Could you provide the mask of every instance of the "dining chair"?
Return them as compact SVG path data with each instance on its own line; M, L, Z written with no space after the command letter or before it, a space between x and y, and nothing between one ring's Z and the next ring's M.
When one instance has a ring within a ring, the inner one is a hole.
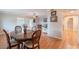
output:
M20 26L15 26L15 33L18 34L22 32L22 27Z
M27 32L27 25L23 25L23 30L25 35Z
M42 25L37 25L37 30L41 30L42 32Z
M24 48L31 49L39 48L37 49L41 48L40 47L39 43L41 34L41 30L36 30L32 35L32 39L31 40L27 40L24 45Z
M10 49L17 46L18 49L19 47L19 45L16 41L12 42L11 43L9 35L5 29L3 29L4 33L5 33L8 45L8 47L6 48Z
M37 29L36 25L35 27L34 25L32 28L32 31L36 31Z

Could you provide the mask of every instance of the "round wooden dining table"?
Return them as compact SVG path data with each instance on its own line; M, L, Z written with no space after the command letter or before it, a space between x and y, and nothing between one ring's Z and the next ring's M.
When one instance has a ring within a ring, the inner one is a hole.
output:
M19 48L22 48L20 49L24 48L24 42L25 42L32 39L32 37L33 31L29 30L28 30L26 34L22 33L17 34L13 32L11 33L10 37L14 39L16 39L14 40L18 42L16 43L19 43Z

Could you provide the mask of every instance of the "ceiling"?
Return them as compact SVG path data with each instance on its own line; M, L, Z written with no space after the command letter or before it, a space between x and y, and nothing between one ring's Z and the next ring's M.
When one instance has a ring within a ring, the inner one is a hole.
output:
M4 13L17 15L20 16L34 16L32 15L41 16L46 16L46 18L49 14L50 9L0 9L0 13ZM60 11L64 13L68 13L72 12L75 13L79 13L79 10L77 9L55 9L56 11Z
M0 9L0 13L4 13L13 14L20 16L28 16L26 15L31 16L35 15L40 16L47 16L48 14L48 9Z

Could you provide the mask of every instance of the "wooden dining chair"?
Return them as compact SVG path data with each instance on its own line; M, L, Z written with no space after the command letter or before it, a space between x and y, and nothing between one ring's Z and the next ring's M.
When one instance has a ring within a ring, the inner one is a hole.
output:
M32 28L32 31L36 31L37 29L36 25L35 27L34 25Z
M31 40L27 40L24 45L24 48L31 49L39 48L37 49L41 48L40 47L39 43L41 34L41 30L39 30L35 31L32 35L32 39Z
M37 25L37 30L41 30L42 32L42 25Z
M19 48L19 44L15 41L16 42L12 42L11 43L10 38L6 30L4 29L3 28L4 33L5 33L8 45L8 47L6 48L10 49L17 46L17 48Z
M24 34L27 34L27 25L23 25L23 28Z
M17 34L22 32L22 27L20 26L15 26L15 33Z

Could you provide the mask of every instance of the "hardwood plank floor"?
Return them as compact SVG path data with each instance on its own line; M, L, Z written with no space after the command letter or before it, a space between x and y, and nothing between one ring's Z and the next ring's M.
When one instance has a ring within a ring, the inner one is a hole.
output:
M63 48L62 45L62 40L54 38L48 37L47 35L43 34L42 33L40 40L40 48L43 49L54 49ZM0 48L5 48L5 45L7 45L5 42L5 36L3 35L1 36L0 37Z
M49 37L44 34L43 33L40 39L40 48L43 49L54 49L63 48L63 40L54 38Z
M64 43L69 42L65 39L59 39L51 37L48 37L46 34L42 33L40 40L40 49L66 49L66 44ZM1 36L0 37L0 48L5 48L7 44L6 43L5 36L3 35ZM64 36L64 38L65 38L65 37ZM70 48L70 47L69 46L69 48Z

